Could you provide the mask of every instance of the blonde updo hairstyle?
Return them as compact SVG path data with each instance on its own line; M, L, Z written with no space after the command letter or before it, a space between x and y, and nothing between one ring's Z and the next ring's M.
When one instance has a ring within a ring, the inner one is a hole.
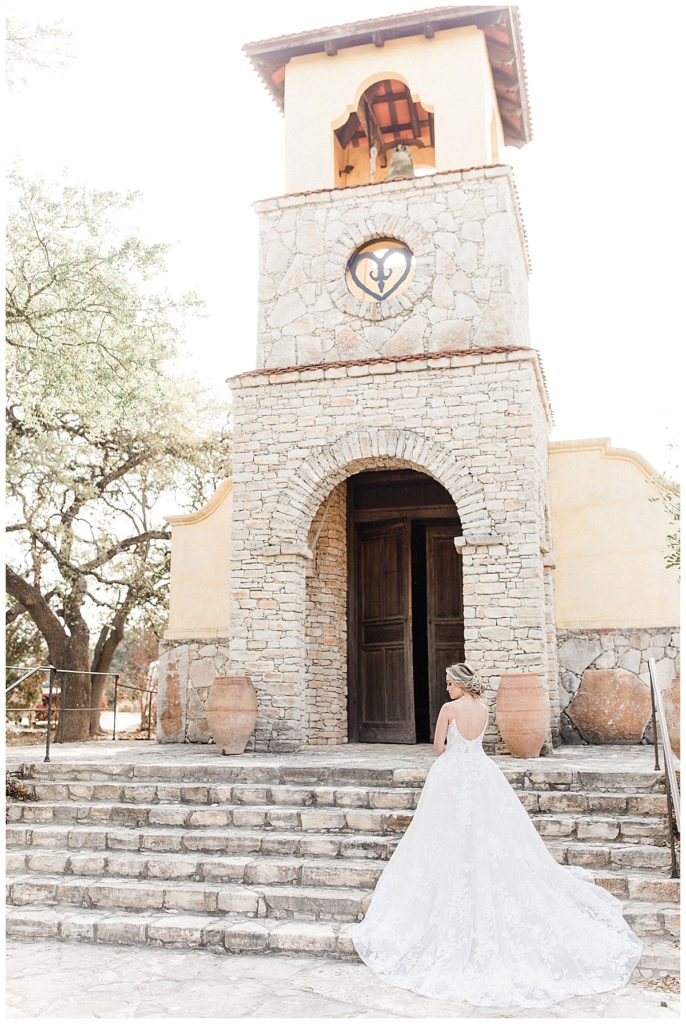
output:
M483 692L483 685L477 673L465 662L459 662L446 667L446 677L448 682L452 683L478 699L483 703L481 696Z

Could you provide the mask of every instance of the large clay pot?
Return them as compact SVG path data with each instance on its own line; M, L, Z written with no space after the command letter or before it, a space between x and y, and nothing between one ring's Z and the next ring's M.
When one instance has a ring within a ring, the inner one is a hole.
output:
M673 679L669 685L662 692L662 696L667 726L671 747L677 758L680 758L680 679Z
M210 686L207 703L207 716L208 728L213 740L223 755L244 753L247 742L254 730L257 717L257 698L255 689L249 678L244 676L218 676Z
M503 674L496 696L496 722L506 747L513 756L524 758L538 757L549 733L550 725L550 711L548 695L538 674L534 673Z

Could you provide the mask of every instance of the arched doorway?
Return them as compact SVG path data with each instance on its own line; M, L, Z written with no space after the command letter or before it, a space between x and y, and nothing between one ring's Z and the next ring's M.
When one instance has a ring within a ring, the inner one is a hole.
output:
M449 492L433 478L412 469L358 472L347 480L348 622L348 737L350 742L422 743L431 741L438 709L445 700L445 666L464 657L464 620L461 560L453 540L462 533L459 515Z

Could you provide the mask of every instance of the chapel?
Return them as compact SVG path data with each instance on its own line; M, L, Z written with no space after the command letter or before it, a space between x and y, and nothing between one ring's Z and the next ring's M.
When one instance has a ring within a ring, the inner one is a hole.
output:
M208 743L207 693L217 675L248 676L258 695L258 719L248 750L277 752L341 743L428 743L445 692L445 665L465 658L482 674L491 706L504 673L538 673L549 696L550 729L543 753L562 743L601 742L586 692L633 694L647 681L647 657L656 658L662 685L678 676L678 582L663 560L668 524L660 496L669 485L636 453L613 448L607 438L550 442L553 414L541 356L529 332L527 284L530 266L524 222L507 153L530 143L532 131L520 26L515 7L451 6L309 31L246 45L244 51L285 118L285 193L259 202L258 322L255 364L229 381L233 402L233 472L204 509L168 518L172 528L171 614L159 657L158 741ZM493 713L483 743L490 753L504 750Z

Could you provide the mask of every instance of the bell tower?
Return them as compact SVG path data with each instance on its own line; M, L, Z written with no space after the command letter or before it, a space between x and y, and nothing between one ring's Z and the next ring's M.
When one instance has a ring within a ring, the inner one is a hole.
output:
M534 672L544 681L550 721L547 750L559 732L548 508L548 400L537 354L528 343L526 242L510 169L499 162L503 145L525 145L530 133L517 15L514 8L447 7L248 44L246 52L284 113L286 125L286 194L260 202L257 368L233 378L234 443L230 548L230 607L220 652L222 671L251 680L259 701L254 750L293 750L311 744L428 742L445 692L445 665L465 657L481 674L491 703L503 673ZM494 718L484 738L487 750L503 749Z
M498 345L528 344L526 242L510 169L498 163L503 145L523 146L531 136L516 8L451 7L348 25L247 45L245 50L285 115L285 197L258 204L261 238L258 366L273 367Z

